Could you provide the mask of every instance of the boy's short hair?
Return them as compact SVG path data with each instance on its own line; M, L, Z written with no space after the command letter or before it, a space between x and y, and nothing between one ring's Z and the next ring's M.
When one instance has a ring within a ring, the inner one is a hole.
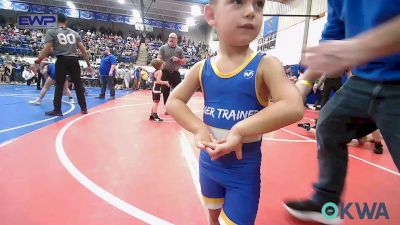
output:
M153 59L151 63L152 66L157 70L159 70L164 62L160 59L158 58L154 59Z

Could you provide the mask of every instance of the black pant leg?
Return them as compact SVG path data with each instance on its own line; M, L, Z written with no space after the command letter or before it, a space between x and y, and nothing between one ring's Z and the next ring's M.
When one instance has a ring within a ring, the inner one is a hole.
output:
M68 64L67 60L63 57L59 57L56 62L55 66L56 78L56 85L55 90L53 103L55 112L56 111L61 111L61 103L63 91L63 88L65 80L67 73L67 68Z
M77 58L70 58L69 61L70 61L69 74L71 77L71 79L74 84L76 95L77 95L78 103L80 106L81 110L85 110L87 109L85 96L84 94L84 90L82 82L81 77L80 78L81 72L79 62Z
M107 82L110 93L111 98L112 97L115 97L115 77L111 76L113 77L108 76L107 78Z

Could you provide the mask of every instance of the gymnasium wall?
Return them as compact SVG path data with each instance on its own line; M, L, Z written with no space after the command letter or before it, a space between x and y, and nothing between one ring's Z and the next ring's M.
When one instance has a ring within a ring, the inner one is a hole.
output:
M305 23L305 17L279 17L278 28L275 49L268 50L267 53L276 57L285 65L291 65L300 63L302 49ZM311 18L310 20L308 37L307 42L307 46L314 46L318 44L321 36L321 34L327 19L326 10L327 12L327 0L314 0L311 9L311 15L321 15L321 17L317 19ZM293 0L290 5L285 5L275 2L268 2L264 9L264 14L284 14L291 15L295 14L306 15L307 1L301 0ZM263 37L263 28L261 28L259 36L254 41L250 43L250 48L257 52L258 39ZM218 41L213 41L211 32L208 37L210 47L214 51L218 51ZM264 17L264 21L269 19L272 17Z

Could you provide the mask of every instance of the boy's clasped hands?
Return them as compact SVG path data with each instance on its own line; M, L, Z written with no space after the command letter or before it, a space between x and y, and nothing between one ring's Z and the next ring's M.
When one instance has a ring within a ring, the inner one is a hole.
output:
M217 140L213 136L206 125L201 127L194 133L195 143L196 147L207 152L210 156L212 160L216 160L221 157L234 151L238 160L242 160L243 156L242 155L242 145L243 137L239 129L235 126L230 130L228 136L225 138Z

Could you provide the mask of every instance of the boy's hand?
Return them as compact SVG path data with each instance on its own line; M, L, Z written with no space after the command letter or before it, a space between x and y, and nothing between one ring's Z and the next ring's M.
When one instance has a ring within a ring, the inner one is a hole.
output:
M194 133L195 144L197 148L201 149L205 149L207 147L203 144L206 143L211 142L210 133L209 128L208 130L207 126L204 126L200 128Z
M212 142L206 143L202 143L206 146L206 150L211 157L212 160L216 160L222 156L228 154L233 151L235 151L236 156L238 160L242 160L243 156L242 155L242 143L243 137L240 133L238 129L234 126L229 133L226 139L227 140L218 140L212 139Z

